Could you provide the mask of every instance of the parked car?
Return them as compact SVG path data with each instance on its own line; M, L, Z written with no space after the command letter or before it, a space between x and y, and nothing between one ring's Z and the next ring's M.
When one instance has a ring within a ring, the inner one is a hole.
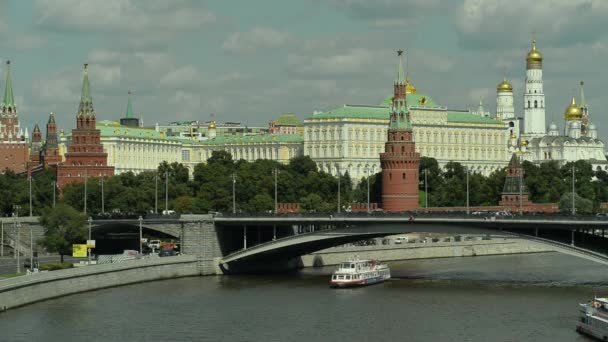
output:
M179 254L174 250L172 249L163 249L158 255L160 256L158 257L162 257L175 256Z

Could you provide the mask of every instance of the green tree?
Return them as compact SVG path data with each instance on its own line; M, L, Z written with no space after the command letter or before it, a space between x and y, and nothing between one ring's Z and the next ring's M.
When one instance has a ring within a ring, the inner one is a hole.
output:
M60 203L54 208L46 208L40 218L40 224L46 229L44 238L41 240L41 244L50 252L55 252L59 254L62 262L64 261L64 255L71 255L72 248L72 244L86 242L87 232L85 227L86 223L86 216L66 204Z
M582 197L576 194L574 199L575 203L576 213L581 214L588 214L592 212L593 208L593 204L591 200ZM559 208L561 212L566 213L571 212L572 208L572 192L568 193L565 193L561 198L559 202Z
M177 197L174 201L173 207L177 212L182 213L192 213L192 212L194 205L194 198L190 196L185 195L183 196Z

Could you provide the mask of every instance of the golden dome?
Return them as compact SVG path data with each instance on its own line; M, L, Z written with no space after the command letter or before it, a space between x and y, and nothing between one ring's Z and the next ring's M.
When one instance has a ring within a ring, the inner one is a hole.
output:
M528 54L527 57L527 62L530 63L541 63L543 58L542 54L536 49L536 43L535 38L532 42L532 48Z
M513 88L511 84L505 79L503 79L503 81L497 85L497 92L512 92L513 90Z
M528 140L523 140L521 143L523 147L524 145L524 147L528 145Z
M208 126L208 129L215 129L216 127L215 121L211 121Z
M416 87L412 85L410 80L408 75L408 77L406 77L406 94L416 94Z
M569 121L579 121L581 120L583 115L582 111L576 103L575 99L573 96L572 99L571 103L566 109L564 115L566 120Z

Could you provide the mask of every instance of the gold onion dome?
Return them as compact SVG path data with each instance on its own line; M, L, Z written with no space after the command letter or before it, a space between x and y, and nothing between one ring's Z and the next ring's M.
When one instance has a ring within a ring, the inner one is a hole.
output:
M528 54L527 57L527 62L530 63L541 63L543 58L542 54L536 49L536 42L534 39L532 43L532 48Z
M513 88L511 84L505 79L500 83L498 84L496 89L497 89L498 92L512 92L513 90Z
M406 94L416 94L417 89L416 88L411 82L408 76L406 79Z
M564 115L566 120L569 121L579 121L581 120L583 115L582 111L576 103L575 99L573 96L572 99L571 103L566 109Z
M211 121L208 126L208 129L215 129L216 127L215 121Z

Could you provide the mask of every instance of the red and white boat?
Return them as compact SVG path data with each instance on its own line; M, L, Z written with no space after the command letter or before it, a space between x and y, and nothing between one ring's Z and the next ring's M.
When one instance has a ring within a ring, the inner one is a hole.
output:
M387 265L375 260L361 260L355 259L340 264L338 269L333 274L330 283L331 287L351 287L356 286L369 285L383 282L391 278L390 271Z

